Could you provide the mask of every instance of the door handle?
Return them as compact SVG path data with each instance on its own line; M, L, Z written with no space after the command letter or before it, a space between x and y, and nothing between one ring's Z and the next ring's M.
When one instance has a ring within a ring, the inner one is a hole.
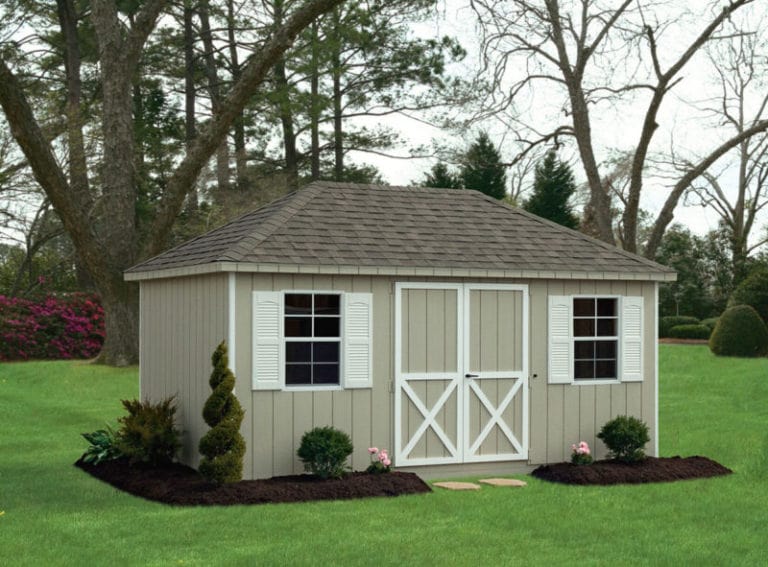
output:
M472 374L468 373L466 375L465 373L465 378L477 378L480 376L476 374Z

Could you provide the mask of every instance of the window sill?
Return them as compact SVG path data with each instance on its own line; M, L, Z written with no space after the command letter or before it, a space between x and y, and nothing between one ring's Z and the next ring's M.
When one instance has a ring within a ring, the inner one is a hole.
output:
M280 391L287 392L316 392L337 391L341 391L345 389L340 385L329 385L325 386L317 385L307 385L305 386L286 386Z
M570 385L581 386L609 385L615 385L623 383L617 379L604 379L602 380L574 380Z

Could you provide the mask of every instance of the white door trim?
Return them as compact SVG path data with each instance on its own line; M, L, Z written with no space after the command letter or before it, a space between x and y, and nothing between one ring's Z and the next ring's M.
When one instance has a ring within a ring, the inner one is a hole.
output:
M394 417L395 449L395 464L399 466L411 466L471 462L527 460L529 444L529 396L528 385L529 363L529 299L528 286L523 284L447 283L441 282L395 282L395 361L395 413ZM517 380L498 406L494 407L474 379L464 377L469 372L468 365L470 322L470 292L474 290L521 291L523 299L522 346L523 360L521 370L482 373L481 379L512 378ZM455 290L457 294L457 371L453 373L402 373L402 291L407 289L432 289ZM473 455L495 425L499 428L517 452L513 455ZM411 380L450 380L449 384L433 406L428 409L407 382ZM450 455L444 457L406 458L430 427L434 431ZM469 417L469 393L471 389L491 417L475 441L470 446L468 421ZM457 398L457 437L455 445L436 421L436 415L455 391ZM424 418L412 437L403 444L402 435L403 395L409 399ZM517 438L500 417L518 393L522 395L522 426L521 439Z

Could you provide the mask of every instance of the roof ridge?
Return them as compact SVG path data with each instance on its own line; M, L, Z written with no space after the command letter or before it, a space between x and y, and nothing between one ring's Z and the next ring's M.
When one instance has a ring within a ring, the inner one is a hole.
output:
M574 229L559 224L529 212L520 207L516 207L487 195L477 190L471 190L478 194L483 198L488 201L522 215L532 220L570 234L588 242L598 245L603 248L617 253L633 260L638 261L648 266L665 271L674 272L675 270L669 267L646 258L638 254L630 252L619 247L605 242Z
M283 226L307 204L315 198L322 190L319 182L313 182L284 196L285 202L282 203L250 232L236 243L225 250L217 257L215 261L240 261L247 253L274 234L276 230ZM274 201L247 214L252 214L275 203Z

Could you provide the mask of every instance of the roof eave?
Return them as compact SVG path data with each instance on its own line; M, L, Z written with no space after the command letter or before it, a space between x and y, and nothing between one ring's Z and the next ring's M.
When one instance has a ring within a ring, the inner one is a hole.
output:
M142 271L125 272L124 277L125 281L142 281L209 274L238 272L245 273L292 273L311 274L422 277L502 278L531 279L638 281L673 282L678 278L675 272L652 271L644 272L574 271L539 270L518 270L465 268L447 267L358 266L348 265L319 265L262 263L216 262L200 265Z

